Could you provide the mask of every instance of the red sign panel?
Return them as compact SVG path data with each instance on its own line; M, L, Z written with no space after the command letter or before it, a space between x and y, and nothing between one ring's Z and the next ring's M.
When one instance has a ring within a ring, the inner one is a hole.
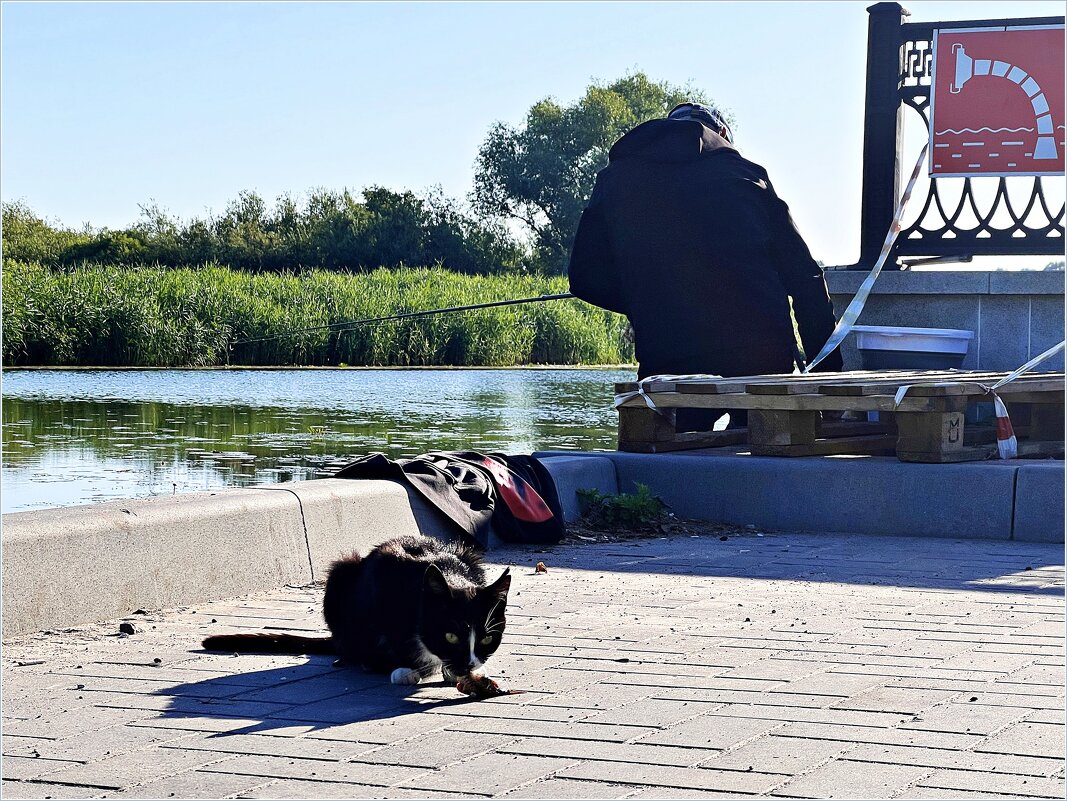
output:
M1011 175L1056 175L1064 173L1064 93L1065 41L1063 25L966 29L941 29L934 31L933 69L930 124L931 138L930 176Z

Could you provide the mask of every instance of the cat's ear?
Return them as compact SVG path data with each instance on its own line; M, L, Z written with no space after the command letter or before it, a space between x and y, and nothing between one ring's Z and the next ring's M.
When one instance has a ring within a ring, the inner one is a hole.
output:
M510 569L506 568L500 577L492 584L485 588L485 592L495 596L500 599L506 599L509 591L511 582Z
M440 569L435 565L431 564L427 568L424 575L424 588L427 593L445 596L450 595L450 590L446 580Z

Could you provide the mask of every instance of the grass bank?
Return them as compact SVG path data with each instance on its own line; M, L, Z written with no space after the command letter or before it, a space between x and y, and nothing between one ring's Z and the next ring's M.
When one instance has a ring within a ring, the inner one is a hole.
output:
M567 292L566 278L530 276L466 276L438 268L382 269L354 275L321 270L276 274L253 274L215 265L193 268L164 268L85 265L59 270L33 263L5 260L3 267L3 365L80 366L210 366L214 365L507 366L530 364L611 364L634 361L632 346L624 338L625 318L571 299L465 312L361 326L340 332L321 330L288 335L295 330L352 320L436 308ZM236 345L237 340L286 334L264 342Z

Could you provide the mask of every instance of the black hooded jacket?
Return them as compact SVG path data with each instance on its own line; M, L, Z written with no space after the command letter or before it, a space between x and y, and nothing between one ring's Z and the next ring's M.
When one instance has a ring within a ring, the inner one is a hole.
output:
M580 221L568 268L572 293L595 305L628 315L633 325L641 374L706 372L733 375L791 370L794 338L787 296L793 296L794 310L806 355L813 359L836 325L823 275L793 223L787 205L775 194L765 169L743 158L722 136L693 120L659 120L646 122L619 139L611 149L608 164L598 175L591 199ZM835 352L818 366L825 370L841 370L840 356Z

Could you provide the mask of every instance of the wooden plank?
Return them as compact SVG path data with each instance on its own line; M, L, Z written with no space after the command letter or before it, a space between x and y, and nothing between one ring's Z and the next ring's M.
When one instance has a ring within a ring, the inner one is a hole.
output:
M686 387L686 391L696 394L718 394L722 391L731 392L743 391L746 382L762 379L780 380L788 378L791 374L772 374L764 376L710 377L702 380L676 381L660 380L645 383L645 389L647 393L680 391L680 387ZM614 384L616 394L638 391L638 382L623 382Z
M917 385L910 388L909 394L913 393L918 397L948 395L974 395L978 396L987 394L986 388L1000 379L996 378L990 381L982 380L977 381L971 380L941 383L928 386ZM1064 378L1051 378L1029 377L1023 376L997 390L998 394L1004 396L1021 392L1060 391L1064 389Z
M1004 373L976 373L964 376L945 374L924 375L912 374L872 376L861 379L845 374L838 377L813 376L791 376L783 379L766 377L758 381L747 379L725 379L714 384L679 382L674 385L673 391L700 394L720 394L744 391L756 395L807 394L814 391L822 394L850 396L893 393L903 386L910 386L909 392L919 396L966 395L986 395L985 387L992 385L1004 377ZM1001 388L1007 393L1062 389L1065 383L1061 379L1024 376Z
M752 454L758 456L774 456L789 457L843 455L873 455L880 454L891 455L894 451L894 437L888 434L826 439L819 439L809 444L785 445L751 445Z
M710 448L744 444L747 440L747 429L742 428L715 432L685 432L677 434L672 441L664 442L628 442L624 445L620 443L619 450L624 452L645 453L657 453L704 448Z
M735 379L724 379L713 384L705 383L677 382L676 391L680 392L698 394L736 394L745 392L747 384L745 380Z
M908 384L937 381L958 381L961 375L937 371L871 371L863 372L855 371L849 373L827 374L811 374L793 377L793 380L748 384L748 391L754 394L791 394L815 391L841 395L883 394L891 387L895 388ZM994 382L1004 375L991 373L988 378ZM819 388L813 390L808 384L816 384ZM866 392L862 391L864 387L868 388Z
M1003 397L1025 394L1033 394L1037 395L1044 394L1054 395L1058 394L1061 398L1065 389L1065 383L1062 379L1030 380L1018 379L997 389L997 394Z
M852 383L831 382L822 384L818 390L824 394L842 395L884 394L888 392L894 393L902 386L911 386L909 393L918 391L921 384L937 384L941 386L956 386L964 382L989 384L994 383L1004 377L1005 373L986 373L974 372L963 374L944 374L916 375L902 381L895 377L876 378Z
M638 382L622 382L614 384L614 392L616 395L626 393L638 391ZM673 383L658 386L670 387L657 391L676 391Z
M1050 458L1063 459L1065 454L1065 443L1062 441L1032 441L1018 443L1019 458Z
M720 394L746 391L755 394L805 394L808 384L818 384L823 394L846 395L884 394L890 386L894 392L901 386L913 385L911 392L930 395L949 394L977 394L985 391L979 386L963 386L969 384L989 385L1005 377L1009 373L1003 371L911 370L890 371L854 371L837 373L785 374L730 377L697 381L656 381L646 385L647 393L677 391L694 394ZM1049 389L1062 389L1064 385L1064 373L1038 373L1021 376L1001 389L1006 392L1014 392ZM637 391L637 382L615 383L616 393ZM917 386L931 383L938 386Z
M947 463L985 460L998 458L998 448L995 444L961 448L957 451L945 452L921 452L897 451L898 460L906 462L937 463ZM1064 458L1064 441L1052 442L1018 442L1018 458Z
M851 381L863 378L874 378L882 376L898 374L902 377L916 377L920 374L913 371L901 370L899 371L855 371L836 373L819 372L808 374L795 374L789 373L739 376L716 378L709 377L703 380L654 381L646 383L646 391L652 392L665 391L683 391L695 393L718 394L725 390L729 392L743 391L745 385L777 384L784 382L809 382L816 383L829 380ZM637 391L637 382L622 382L614 384L616 393ZM742 389L736 389L734 385L740 385Z
M818 394L804 395L700 395L676 393L658 393L652 398L659 408L767 409L796 410L907 412L932 411L962 411L966 406L966 397L925 398L905 397L899 407L895 406L892 395L848 397L835 397ZM642 398L636 397L625 402L620 408L639 407L647 408Z
M665 392L683 392L697 394L720 394L744 392L745 384L731 379L722 379L712 383L673 382L667 381L651 382L645 385L645 393L650 395ZM615 383L615 395L638 391L638 384L635 382Z

